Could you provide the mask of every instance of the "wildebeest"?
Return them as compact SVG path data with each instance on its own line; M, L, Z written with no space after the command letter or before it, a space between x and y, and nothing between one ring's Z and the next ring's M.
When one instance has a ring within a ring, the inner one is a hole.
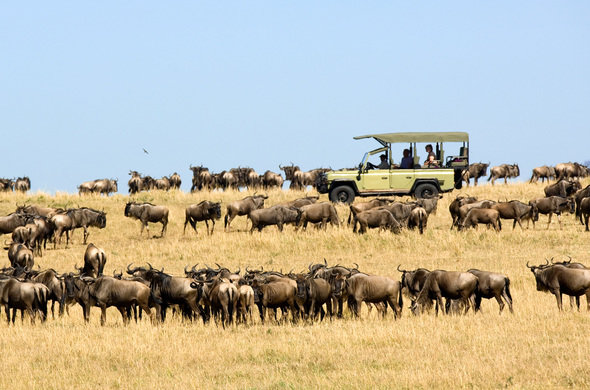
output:
M397 268L398 271L402 273L401 283L402 287L407 289L407 294L412 298L416 298L423 286L427 278L431 271L427 269L423 268L419 268L411 271L405 270L400 269L401 263Z
M423 207L417 207L412 210L408 219L408 228L411 229L417 228L422 235L427 226L428 215L426 211Z
M577 297L582 295L586 295L589 311L590 309L590 270L586 269L572 269L559 264L553 265L530 266L527 261L527 266L531 271L535 277L537 289L539 291L548 291L555 295L557 302L558 309L563 311L562 298L562 294Z
M84 265L80 273L81 276L98 277L103 274L104 267L106 263L106 255L103 249L96 246L92 243L89 243L85 251L84 258Z
M390 211L382 208L378 208L361 212L355 215L360 226L359 233L362 234L366 233L367 228L377 228L385 230L387 229L392 231L393 233L398 234L401 232L401 225L394 217Z
M159 190L167 191L171 188L171 184L169 178L165 176L162 177L162 178L154 180L154 188L155 188Z
M490 208L498 211L501 219L513 219L513 231L517 222L522 229L521 219L527 219L535 221L538 221L539 212L536 205L527 205L517 200L513 200L508 202L499 202L495 204L490 206Z
M243 323L247 323L247 319L251 323L253 323L252 314L254 303L254 292L251 286L247 284L243 278L238 281L238 294L239 298L238 303L237 318L243 322Z
M128 202L125 207L124 216L140 220L141 224L140 237L142 234L145 227L149 238L149 229L148 224L149 222L156 223L162 223L161 237L163 237L167 228L169 211L167 207L163 206L157 206L147 202L144 203Z
M470 178L474 178L474 185L477 186L478 180L481 177L485 177L487 174L487 170L489 163L478 163L473 163L469 165L467 169L462 172L462 177L468 187Z
M86 207L80 208L67 210L66 212L71 219L72 223L70 229L74 230L77 228L83 228L83 244L86 244L88 236L89 236L88 227L96 227L102 229L106 227L106 212L97 210Z
M49 218L56 214L56 213L64 211L63 209L50 207L44 207L37 205L23 205L19 207L17 203L17 208L15 212L21 214L27 214L45 217L45 218Z
M508 178L514 178L519 176L520 172L518 164L502 164L502 165L491 168L490 172L490 176L488 177L488 181L492 180L492 185L494 185L495 181L500 178L504 178L506 184Z
M26 225L29 216L23 214L17 213L12 213L6 216L0 216L0 234L8 234L13 232L17 227Z
M458 216L456 220L457 227L462 224L470 210L477 208L480 209L486 209L490 207L497 202L490 200L482 200L474 202L465 204L460 207L458 211Z
M180 176L177 172L174 172L169 178L170 185L172 189L180 189L181 184L182 182Z
M492 225L496 231L501 231L501 226L500 215L498 211L493 209L477 208L472 208L467 214L465 218L459 225L458 230L460 231L471 227L476 228L478 224Z
M571 178L580 178L587 177L590 172L589 168L576 162L572 163L571 162L567 163L560 163L555 166L555 171L558 179Z
M451 230L452 230L454 226L458 226L459 220L459 211L461 206L468 204L477 202L477 198L468 196L459 195L453 200L449 206L449 211L452 217L452 221Z
M104 179L100 179L95 181L92 188L92 192L102 194L109 195L110 193L114 193L118 191L118 179Z
M34 255L32 250L24 244L12 242L6 249L8 249L8 257L12 267L21 267L27 270L33 269L34 261Z
M590 184L583 189L576 192L574 196L574 200L576 205L576 217L579 218L581 224L583 224L584 223L582 219L582 214L580 210L580 206L582 199L586 197L590 197Z
M13 278L7 278L5 279L0 279L0 305L4 305L7 318L9 324L11 320L10 313L10 309L13 309L12 322L14 324L16 316L16 310L21 310L21 319L22 317L22 312L26 311L30 318L32 324L34 324L36 313L39 312L42 321L45 321L47 312L47 297L49 292L47 287L41 283L23 282Z
M252 286L254 293L254 300L259 309L260 317L263 325L265 321L267 309L275 309L275 316L277 308L288 308L291 310L293 322L296 318L296 308L295 304L296 288L293 284L281 280L264 283L255 278L252 282Z
M572 214L575 213L575 201L571 198L565 198L558 196L551 196L544 198L540 198L530 201L529 204L530 205L537 208L539 213L546 215L548 215L548 219L547 228L548 229L551 222L552 216L555 213L557 216L560 227L561 230L562 226L560 216L563 211L568 211ZM535 226L535 222L533 219L533 227Z
M544 191L546 197L554 196L567 197L575 193L581 188L581 184L579 181L575 180L564 179L560 179L555 183L545 187Z
M252 233L256 228L260 232L265 226L276 225L280 231L283 231L283 225L286 223L298 223L302 213L300 209L293 207L287 207L279 205L276 205L269 208L252 210L248 215L248 219L250 219L252 226L249 233Z
M319 198L319 196L305 196L305 197L286 202L280 204L286 207L293 207L300 208L307 205L315 204Z
M284 181L284 180L281 175L273 172L269 170L267 170L262 176L262 184L264 189L266 190L270 188L276 188L281 189L283 185Z
M190 286L195 289L201 288L203 298L206 302L206 308L211 310L211 315L215 318L221 316L221 322L223 327L232 323L234 314L236 313L239 299L239 293L237 287L227 279L223 278L216 278L210 281L195 281L191 282Z
M56 271L51 269L40 271L28 271L27 276L32 282L44 284L48 289L49 295L48 293L47 300L52 300L51 310L52 318L55 318L54 311L55 302L57 302L59 306L58 315L62 316L64 312L66 295L65 284Z
M473 294L477 300L478 279L475 275L465 272L457 272L440 270L436 270L429 273L423 287L412 305L412 313L419 314L432 305L432 300L436 300L436 313L438 314L439 307L444 310L445 306L441 298L460 300L465 308L465 314L472 305L471 298Z
M484 298L488 299L495 298L499 305L500 314L503 310L505 305L501 298L505 299L511 313L513 312L512 301L512 297L510 291L510 279L504 275L497 273L487 271L483 271L475 269L469 269L467 272L471 273L478 278L478 284L475 302L475 311L480 310L481 299Z
M589 231L590 208L590 197L586 197L581 200L580 205L580 217L584 219L585 227L585 231Z
M355 217L358 213L389 204L391 200L383 198L376 198L367 202L363 202L350 205L350 213L347 222L349 226L353 220L356 228L356 221Z
M0 178L0 191L8 192L9 191L13 191L14 189L14 181L10 179L4 179Z
M298 227L302 226L305 230L309 221L310 222L315 224L319 223L321 228L326 229L328 221L334 226L339 226L340 223L337 212L333 204L329 202L323 202L300 207L301 213L300 219L298 223Z
M437 209L438 200L443 197L442 196L441 194L440 196L430 197L425 197L417 199L416 202L418 205L424 208L428 216L432 213L436 215Z
M401 283L388 277L369 275L359 273L349 277L346 281L346 288L348 295L348 305L353 314L358 317L360 308L362 302L373 303L383 303L386 309L388 304L394 312L394 318L401 317L403 305L402 290ZM385 315L385 309L382 314Z
M18 177L16 181L15 182L14 187L15 191L24 192L29 191L31 187L31 185L29 177L24 176L26 177Z
M530 183L537 183L540 178L544 184L545 179L550 180L554 180L556 177L555 167L549 166L544 165L546 166L537 167L533 169L531 178L529 182Z
M213 189L214 183L214 179L212 174L210 173L208 168L202 166L194 167L191 165L189 168L193 173L191 192L200 191L204 189L209 191Z
M246 197L240 200L232 202L227 205L227 209L226 214L224 220L224 228L229 232L231 228L231 223L233 219L237 216L249 215L253 210L260 209L264 207L264 201L269 197L266 195L260 195L254 194L254 195Z
M205 200L197 204L189 205L185 210L185 220L183 232L184 233L188 222L197 234L196 225L198 221L205 221L207 232L207 234L213 234L215 224L215 220L219 220L221 217L221 202L213 202ZM210 220L212 224L211 231L209 232L208 220Z
M131 177L128 183L129 191L131 195L135 194L143 190L143 181L140 174L136 171L130 171L130 173Z

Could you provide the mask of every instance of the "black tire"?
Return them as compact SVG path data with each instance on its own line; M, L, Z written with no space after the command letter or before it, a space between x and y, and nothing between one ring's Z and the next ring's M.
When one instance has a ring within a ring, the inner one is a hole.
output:
M344 185L333 188L330 192L330 200L335 203L341 203L350 204L354 201L355 195L355 191L349 186Z
M414 193L415 197L419 199L423 198L434 197L438 197L439 193L438 189L433 184L427 183L422 183L424 184L419 184L415 189Z

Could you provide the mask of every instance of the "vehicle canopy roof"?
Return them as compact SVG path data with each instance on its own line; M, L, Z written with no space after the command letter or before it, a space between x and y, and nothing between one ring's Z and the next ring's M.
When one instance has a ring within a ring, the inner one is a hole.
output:
M395 133L372 134L353 137L357 140L367 138L373 138L382 144L401 143L416 143L439 142L469 142L469 136L467 132L399 132Z

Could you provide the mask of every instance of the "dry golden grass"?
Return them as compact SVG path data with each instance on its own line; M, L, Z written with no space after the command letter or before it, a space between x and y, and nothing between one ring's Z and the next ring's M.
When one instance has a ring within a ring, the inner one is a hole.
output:
M124 327L117 310L108 309L106 327L99 326L99 309L92 309L90 325L83 324L81 309L75 306L68 316L32 326L28 321L7 327L4 314L0 323L0 348L3 352L0 388L290 388L499 388L590 387L590 367L587 356L590 349L590 314L584 309L579 313L568 308L559 314L553 295L536 292L534 278L524 263L542 263L548 256L563 260L567 254L579 261L589 264L590 236L572 216L564 216L564 228L560 231L556 219L546 231L544 215L535 230L512 230L508 220L499 234L482 228L462 233L451 231L448 204L459 191L442 198L437 215L432 215L425 235L407 231L398 236L372 231L361 237L346 227L295 233L290 226L280 235L273 226L250 236L244 216L234 220L231 233L225 233L220 220L213 236L206 236L203 222L198 224L199 235L182 233L185 206L206 199L229 201L246 195L242 193L221 193L185 194L180 192L140 194L139 199L170 207L168 235L162 239L139 238L139 223L122 216L127 196L81 198L66 194L0 195L0 215L13 211L17 202L74 207L81 205L107 210L107 229L92 229L89 240L107 251L106 275L124 267L130 262L165 267L166 272L181 275L184 265L221 263L232 269L263 265L265 269L306 270L309 263L327 259L330 264L358 264L363 271L400 278L395 267L464 270L472 267L501 272L510 277L515 313L499 315L496 301L484 301L482 313L459 316L410 315L406 298L402 320L394 321L390 312L384 321L364 308L360 320L347 318L312 325L304 324L238 326L224 330L212 324L186 323L173 317L163 325L153 326L146 321ZM481 198L527 200L543 196L543 185L515 184L477 187L462 191ZM75 263L81 264L85 247L81 244L82 232L76 231L71 247L47 251L37 262L43 268L52 267L61 272L72 270ZM300 197L303 193L271 191L268 205ZM337 206L341 220L349 216L345 206ZM150 233L159 235L160 225L152 225Z

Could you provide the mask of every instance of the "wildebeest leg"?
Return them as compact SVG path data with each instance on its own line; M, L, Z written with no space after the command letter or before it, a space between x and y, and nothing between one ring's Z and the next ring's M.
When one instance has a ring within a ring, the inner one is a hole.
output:
M590 214L586 214L585 216L584 214L585 226L585 231L590 231L589 228L589 224Z
M206 228L207 234L211 234L209 232L209 228L208 221L209 220L205 219ZM195 230L196 232L196 229Z
M501 314L503 310L505 305L503 301L502 300L500 295L496 295L495 298L497 301L499 305L499 313Z
M562 295L561 291L558 290L554 291L556 290L552 291L551 291L556 297L558 307L559 311L561 311L563 310L562 303Z
M557 213L556 216L557 214L558 223L559 221L560 230L562 230L561 216L560 218L561 213Z
M508 305L509 309L510 312L513 313L513 309L512 300L510 296L508 295L507 288L505 287L502 292L502 296Z
M549 213L548 217L547 230L549 229L549 226L551 222L552 217L552 213Z
M100 323L101 321L101 326L104 326L106 322L106 307L107 306L103 305L101 307L101 316Z
M128 325L129 319L127 311L127 307L117 307L117 308L121 314L123 322L123 323L126 327L127 323Z
M83 244L86 245L88 236L89 236L89 234L88 230L86 226L84 226L83 229L84 229L84 233L83 233L84 235Z
M65 231L66 235L66 249L69 243L70 237L69 230L67 230Z

